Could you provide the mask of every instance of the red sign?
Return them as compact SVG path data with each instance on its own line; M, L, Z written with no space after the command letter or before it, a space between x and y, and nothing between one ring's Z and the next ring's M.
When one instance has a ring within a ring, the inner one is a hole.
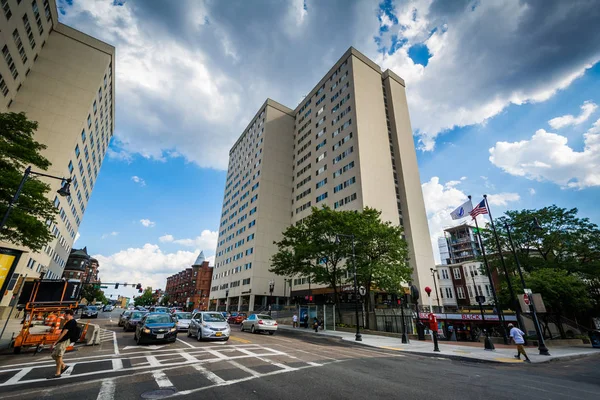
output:
M529 306L530 305L530 301L529 296L528 294L524 294L523 300L525 304Z
M431 313L430 313L428 317L429 321L430 328L432 331L436 331L438 330L438 326L437 321L435 314Z

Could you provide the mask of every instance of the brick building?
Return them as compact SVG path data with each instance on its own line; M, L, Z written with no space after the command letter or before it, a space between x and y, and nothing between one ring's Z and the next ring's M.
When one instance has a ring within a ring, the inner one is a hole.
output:
M209 262L205 260L203 252L201 252L195 262L191 267L184 270L167 278L167 282L165 292L165 296L167 296L171 305L183 307L190 310L197 309L205 310L208 306L208 300L210 292L210 286L212 279L213 268L209 266Z
M99 262L88 254L86 246L82 249L71 249L68 259L63 272L63 278L68 279L78 279L82 282L87 283L100 283L99 275Z

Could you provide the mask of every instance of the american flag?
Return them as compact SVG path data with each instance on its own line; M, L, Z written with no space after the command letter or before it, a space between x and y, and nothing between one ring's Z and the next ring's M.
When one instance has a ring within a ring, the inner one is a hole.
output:
M474 218L475 218L479 215L484 214L488 214L488 211L485 203L485 199L484 199L474 207L470 213L470 215Z

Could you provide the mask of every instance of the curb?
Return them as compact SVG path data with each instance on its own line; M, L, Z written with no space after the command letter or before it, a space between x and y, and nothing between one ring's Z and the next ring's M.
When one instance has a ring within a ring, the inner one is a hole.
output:
M396 352L406 354L411 354L433 358L443 358L458 361L483 364L510 365L521 365L521 363L513 363L494 360L482 359L440 352L441 353L434 353L417 351L395 350ZM316 334L312 331L305 331L303 327L302 330L282 329L279 332L289 332L293 335L301 335L336 340L336 339L346 344L357 346L365 346L382 350L391 350L382 347L362 342L358 342L347 340L340 336L324 334ZM554 363L584 358L600 354L600 351L595 353L594 352L568 355L562 356L556 356L546 360L534 362L531 364L541 364Z

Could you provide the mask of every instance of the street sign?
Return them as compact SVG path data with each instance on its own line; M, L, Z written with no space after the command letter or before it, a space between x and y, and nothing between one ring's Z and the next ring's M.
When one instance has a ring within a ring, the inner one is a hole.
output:
M360 286L359 289L359 293L361 296L365 296L366 294L366 288L364 286Z
M530 303L529 294L525 294L523 298L524 303L528 306L530 305Z
M532 290L530 289L525 288L524 291L524 293L530 295L532 294Z

